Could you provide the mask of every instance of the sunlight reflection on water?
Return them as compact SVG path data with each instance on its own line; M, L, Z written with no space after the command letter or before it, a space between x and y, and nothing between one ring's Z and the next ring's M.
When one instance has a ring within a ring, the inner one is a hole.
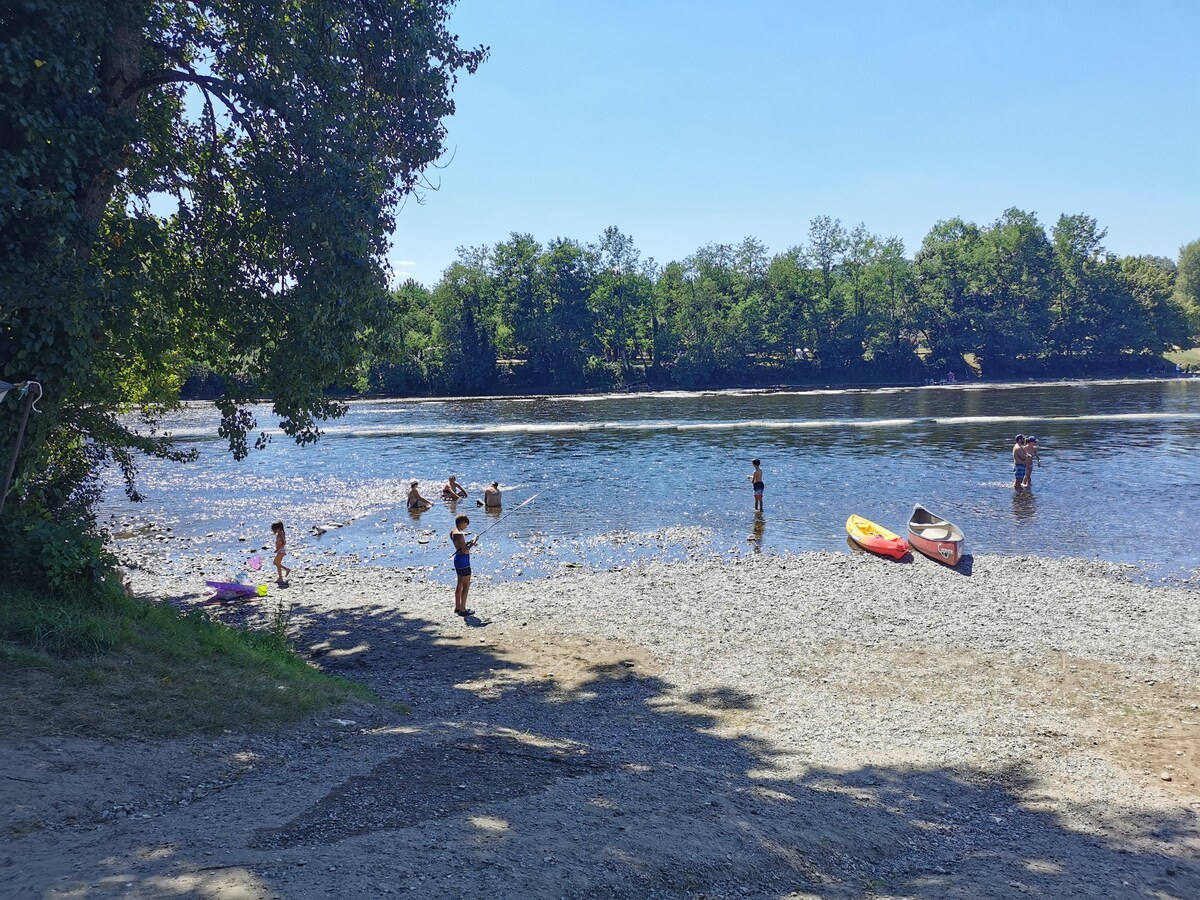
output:
M174 528L176 554L225 547L231 555L260 541L274 518L289 522L294 549L349 554L383 566L446 566L454 508L443 503L415 518L403 506L410 477L431 500L452 470L475 498L494 477L504 485L508 509L538 491L539 499L489 532L478 552L478 567L504 578L542 575L564 564L609 567L640 558L844 548L846 515L854 511L901 533L913 502L919 501L963 527L971 551L1092 557L1140 564L1157 576L1186 576L1200 566L1197 550L1183 537L1200 517L1200 379L869 390L692 392L553 398L368 401L354 404L314 447L302 448L277 435L267 449L236 464L215 437L215 414L208 404L191 405L166 425L201 456L190 466L144 460L141 485L148 501L136 508L110 487L105 515L151 519ZM1009 450L1016 431L1038 433L1043 465L1034 472L1034 493L1013 495ZM754 455L763 458L767 484L765 516L755 521L748 475ZM457 505L472 516L474 532L485 527L472 499ZM315 537L311 525L352 523ZM271 424L267 408L257 409L262 424Z

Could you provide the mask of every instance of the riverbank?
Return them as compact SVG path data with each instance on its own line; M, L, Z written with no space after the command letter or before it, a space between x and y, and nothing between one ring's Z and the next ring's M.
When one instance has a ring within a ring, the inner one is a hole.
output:
M58 737L5 737L4 790L21 790L0 873L14 890L54 896L91 884L95 895L154 896L177 891L296 897L417 891L421 896L828 896L1022 893L1193 896L1200 892L1200 618L1197 592L1132 584L1119 567L1069 560L977 556L968 576L921 559L899 564L860 555L818 554L632 567L626 571L477 586L467 622L452 615L449 583L416 583L407 570L361 568L299 573L282 593L293 605L293 641L316 665L365 683L381 697L410 709L362 705L318 717L299 729L136 744ZM189 583L134 573L138 590L186 595ZM250 620L262 613L245 604L220 614Z
M1137 383L1196 377L1200 370L1200 348L1166 353L1161 358L1164 366L1152 374L1138 367L1122 372L1100 371L1088 373L1066 372L1042 372L991 378L971 374L971 367L964 364L962 373L950 382L941 374L920 380L870 379L837 381L817 378L799 381L775 383L735 383L687 387L669 384L653 385L643 381L623 387L611 387L559 392L543 389L524 388L477 394L436 393L330 392L330 397L348 403L401 401L410 402L435 402L550 399L560 400L587 399L612 396L625 397L722 394L739 394L803 393L830 390L848 391L909 390L932 387L959 388L987 388L1026 387L1031 385ZM209 403L225 395L224 388L207 390L186 390L181 397L181 403ZM270 397L256 397L251 403L264 404L272 402Z

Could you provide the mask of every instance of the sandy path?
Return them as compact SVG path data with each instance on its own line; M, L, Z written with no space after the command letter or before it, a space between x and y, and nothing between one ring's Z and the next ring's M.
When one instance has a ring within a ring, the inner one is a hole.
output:
M18 896L379 896L707 896L1016 895L1200 896L1200 595L1134 585L1094 563L979 557L968 577L921 559L905 565L859 556L815 554L713 565L689 563L531 583L478 586L472 600L480 615L465 623L451 615L448 586L413 583L407 572L379 570L297 578L285 595L296 604L297 644L326 668L363 681L409 712L374 707L339 711L288 732L141 744L8 736L0 769L5 806L14 810L0 848L0 892Z

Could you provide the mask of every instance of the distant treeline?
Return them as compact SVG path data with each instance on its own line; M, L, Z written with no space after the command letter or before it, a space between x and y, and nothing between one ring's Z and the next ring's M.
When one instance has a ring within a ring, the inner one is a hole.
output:
M1183 247L1178 262L1158 256L1115 257L1103 248L1104 231L1087 215L1062 216L1048 235L1034 215L1012 208L987 227L952 218L935 224L911 260L898 238L881 238L861 226L848 230L829 216L812 220L806 243L773 256L753 237L735 245L711 244L663 267L641 255L630 237L611 227L593 244L558 238L544 245L525 233L493 246L464 249L432 289L410 280L394 292L384 351L352 387L360 391L396 394L466 394L511 391L568 391L643 386L688 388L835 381L924 381L954 371L964 378L967 360L978 375L999 377L1145 371L1165 349L1195 344L1200 328L1200 240Z

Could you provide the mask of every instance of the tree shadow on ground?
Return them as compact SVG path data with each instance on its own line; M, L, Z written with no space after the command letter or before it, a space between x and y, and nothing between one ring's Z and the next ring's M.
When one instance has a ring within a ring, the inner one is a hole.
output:
M823 750L751 735L746 724L764 702L741 684L706 687L673 683L630 647L527 631L510 621L484 631L407 614L389 605L334 610L296 607L302 630L296 645L329 671L366 683L384 699L406 706L407 714L371 714L330 743L278 759L255 777L245 777L211 804L168 813L146 828L141 862L112 861L110 841L100 839L77 858L108 866L128 895L176 892L214 868L187 835L221 819L220 867L263 896L369 896L410 891L416 896L624 897L829 896L1200 896L1200 875L1193 857L1200 833L1196 816L1110 807L1054 811L1038 801L1041 784L1023 765L998 770L864 766L845 771L828 767ZM1071 823L1074 811L1105 825L1085 832Z
M1039 784L1024 766L989 771L868 767L838 772L737 727L738 714L752 714L759 701L739 685L693 689L645 672L614 649L554 646L554 665L573 655L580 660L574 671L546 674L542 662L479 644L478 631L449 639L441 625L380 607L343 614L313 613L305 629L309 635L340 633L347 643L371 648L330 667L412 707L411 724L435 742L386 759L356 782L347 780L292 820L259 833L268 845L313 821L356 823L353 834L325 834L331 843L387 832L439 877L446 866L418 842L430 829L453 836L456 860L501 893L541 895L785 895L792 891L827 895L872 893L1060 896L1074 892L1120 895L1200 895L1200 872L1185 854L1196 847L1200 826L1194 813L1154 814L1115 807L1104 811L1112 838L1073 829L1059 813L1034 809ZM364 828L363 806L383 796L389 807Z

